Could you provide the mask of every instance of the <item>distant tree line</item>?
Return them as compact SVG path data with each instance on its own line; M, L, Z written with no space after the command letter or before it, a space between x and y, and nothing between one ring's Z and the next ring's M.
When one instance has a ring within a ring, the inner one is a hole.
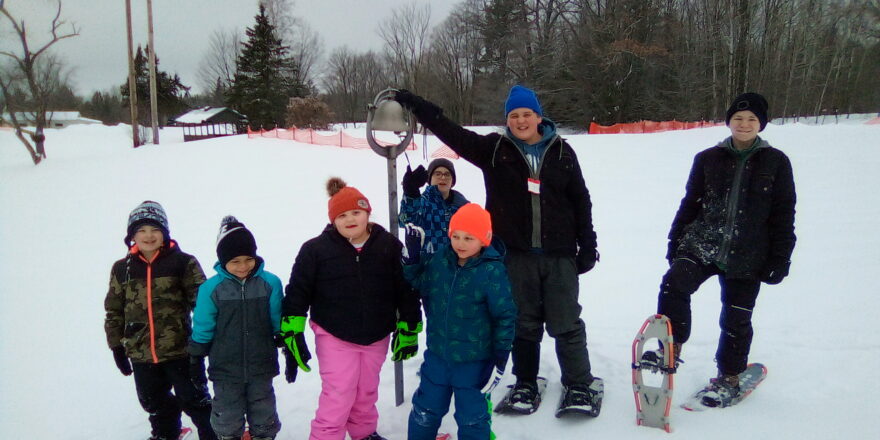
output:
M519 83L538 90L547 115L563 125L584 128L592 121L607 124L640 120L720 120L731 98L742 91L758 91L769 98L772 117L880 111L880 0L462 0L441 23L432 26L430 5L411 3L392 10L390 17L376 26L385 46L377 51L355 51L346 47L336 48L324 58L322 42L315 31L293 13L293 0L262 0L252 26L243 33L232 29L215 29L200 65L198 79L202 93L193 96L177 76L159 71L160 122L192 106L229 106L248 116L252 126L266 128L293 123L306 109L289 107L308 101L290 99L310 97L309 108L315 108L314 98L325 102L335 122L364 122L367 104L385 87L405 87L440 104L451 118L466 124L498 124L503 116L500 108L510 86ZM63 69L56 65L55 84L41 105L76 107L85 115L108 123L127 122L127 81L121 77L119 88L97 93L83 101L72 93ZM145 57L139 49L136 63L140 116L147 118L149 105ZM19 108L27 108L28 92L11 82L7 99Z
M768 97L773 117L878 111L880 102L880 0L465 0L439 25L429 30L430 9L410 5L400 8L379 28L386 45L383 53L358 53L339 48L328 57L328 70L323 82L327 100L338 116L351 121L363 120L363 107L384 84L403 86L437 101L454 119L471 124L499 123L501 105L511 84L522 83L538 90L548 115L562 124L584 127L591 121L606 124L644 119L719 120L731 98L744 90L757 91Z

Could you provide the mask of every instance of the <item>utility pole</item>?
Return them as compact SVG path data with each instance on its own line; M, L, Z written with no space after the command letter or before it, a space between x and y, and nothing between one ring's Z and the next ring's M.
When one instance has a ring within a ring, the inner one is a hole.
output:
M153 137L153 145L159 145L159 129L158 124L157 101L156 67L155 50L153 35L153 27L152 0L147 0L148 16L148 34L149 56L150 93L151 113L151 121Z
M132 28L131 9L131 0L126 0L126 15L127 27L128 49L129 79L129 91L130 109L132 133L133 147L136 148L140 146L140 142L138 133L137 108L137 88L135 74Z

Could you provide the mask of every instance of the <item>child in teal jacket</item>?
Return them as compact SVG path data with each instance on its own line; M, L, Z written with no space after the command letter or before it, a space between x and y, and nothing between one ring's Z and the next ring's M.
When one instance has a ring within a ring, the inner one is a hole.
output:
M488 409L491 390L501 377L491 380L492 372L503 373L513 341L517 310L514 304L503 259L505 251L502 242L491 239L491 222L488 212L476 204L470 203L460 208L450 221L449 232L451 245L441 247L435 254L429 254L421 250L424 237L419 228L408 225L406 238L407 252L404 258L404 274L421 295L427 322L427 348L421 368L421 382L413 397L413 407L409 417L408 440L435 439L443 417L448 412L451 396L455 396L455 418L459 427L458 439L489 439L491 434L491 415Z

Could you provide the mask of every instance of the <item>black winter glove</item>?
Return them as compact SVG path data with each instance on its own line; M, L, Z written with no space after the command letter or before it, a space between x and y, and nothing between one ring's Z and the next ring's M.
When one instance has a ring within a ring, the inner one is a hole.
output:
M599 261L599 253L595 249L581 248L576 257L576 262L578 273L579 275L587 272L594 268L595 264Z
M404 191L404 195L411 198L416 198L420 197L420 188L428 181L428 174L424 166L420 165L413 171L409 165L402 179L402 186Z
M442 114L442 109L436 105L405 89L400 89L395 94L394 99L406 109L414 114L421 121L435 119Z
M124 347L120 345L112 348L113 357L118 369L124 376L128 376L132 374L132 368L129 360L125 353Z
M676 257L677 251L679 244L679 240L669 240L668 244L668 248L666 258L670 266L671 266Z
M482 394L491 394L492 390L500 383L505 371L509 356L509 351L498 351L494 354L493 358L487 367L488 367L490 371L484 374L487 378L487 379L481 391Z
M777 258L770 258L761 274L761 280L766 283L772 285L779 284L789 273L790 261Z
M204 356L190 356L189 363L189 373L191 381L197 390L207 393L207 380L205 365L205 360Z
M291 351L285 347L282 350L284 354L285 360L285 368L284 372L285 376L285 380L289 383L294 383L297 377L298 370L299 368L296 359Z
M410 265L419 264L421 253L425 238L425 233L422 228L411 223L407 223L405 226L404 241L405 246L402 254L401 261L403 265Z

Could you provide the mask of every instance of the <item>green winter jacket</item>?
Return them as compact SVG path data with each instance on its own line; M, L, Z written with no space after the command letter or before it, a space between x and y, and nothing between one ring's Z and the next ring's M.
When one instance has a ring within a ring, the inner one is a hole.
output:
M108 344L111 349L123 345L127 356L134 362L155 363L188 357L186 349L191 330L191 313L194 307L199 286L205 281L205 276L196 258L181 251L175 241L171 240L169 245L160 249L151 262L146 261L135 244L126 257L113 264L109 287L104 303L106 314L104 326Z
M514 303L506 269L503 262L505 249L500 240L494 239L490 247L485 247L479 257L469 259L464 266L459 266L457 256L450 246L444 245L434 254L422 253L420 263L404 266L404 275L421 294L427 325L427 349L448 362L470 362L490 359L510 351L514 337L517 309Z

